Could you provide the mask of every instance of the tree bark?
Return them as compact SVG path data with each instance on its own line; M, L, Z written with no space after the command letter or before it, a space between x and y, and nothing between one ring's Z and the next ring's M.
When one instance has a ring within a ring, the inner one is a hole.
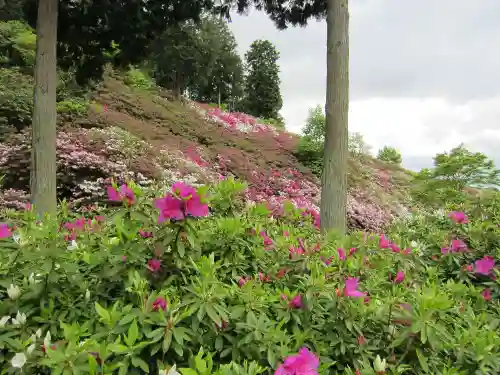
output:
M31 186L31 199L37 214L42 218L47 213L52 215L56 213L57 208L56 181L56 88L57 81L56 64L57 21L58 17L58 0L38 0L36 62L35 71L34 106L32 124L32 147Z
M334 229L343 235L346 231L347 215L347 172L348 150L348 114L349 92L349 23L348 0L328 0L327 7L327 76L326 103L325 107L326 117L324 152L324 163L322 179L322 187L320 208L321 212L321 228L323 232Z

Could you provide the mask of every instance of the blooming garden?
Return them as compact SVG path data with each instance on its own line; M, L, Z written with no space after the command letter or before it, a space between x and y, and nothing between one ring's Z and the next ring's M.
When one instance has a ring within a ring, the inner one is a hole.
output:
M348 210L350 229L349 236L319 234L319 186L316 177L294 158L297 137L240 113L228 113L195 102L184 106L166 101L153 92L129 94L122 81L108 78L84 118L73 117L58 130L58 191L61 202L57 217L36 218L28 199L30 152L29 132L21 132L0 143L0 353L0 373L15 374L303 375L444 374L500 374L500 285L498 281L500 256L500 196L496 192L478 200L471 196L451 204L442 200L441 210L416 205L408 215L409 200L394 169L390 172L371 158L351 159Z
M62 205L58 219L38 221L29 206L23 211L10 212L8 221L0 225L0 367L6 373L45 374L267 374L497 374L500 368L498 253L498 218L495 214L496 203L469 214L460 211L442 215L418 215L396 221L386 234L355 232L344 238L320 235L310 211L285 202L279 210L272 210L265 204L247 204L245 197L246 185L230 177L199 189L180 181L164 192L134 184L108 185L107 192L111 207L89 214L76 214Z

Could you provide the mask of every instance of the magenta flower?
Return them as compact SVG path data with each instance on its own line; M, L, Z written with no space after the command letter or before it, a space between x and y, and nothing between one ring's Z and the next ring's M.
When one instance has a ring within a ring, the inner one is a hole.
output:
M389 248L391 246L391 242L388 239L387 240L383 234L379 236L379 248L384 249Z
M289 249L289 256L291 260L295 255L301 255L305 254L305 253L304 249L300 246L296 247L290 246Z
M128 206L133 204L135 200L135 196L133 191L126 184L122 184L118 192L114 187L110 186L107 188L108 196L109 200L114 201L123 201L127 202Z
M340 260L346 260L346 256L345 252L342 248L338 248L337 250L338 254Z
M333 257L326 258L323 256L320 257L320 258L324 263L325 265L329 266L331 263L333 259Z
M2 239L9 238L12 234L11 230L7 224L0 224L0 239Z
M243 277L239 279L238 284L241 288L242 287L248 282L248 279L244 277Z
M489 256L485 256L481 259L476 261L475 264L475 272L484 275L488 275L495 266L495 262L493 257Z
M390 245L392 252L397 253L399 253L401 251L400 246L399 248L396 244L392 243Z
M274 375L318 375L317 369L319 365L319 358L315 354L310 352L306 347L300 349L299 353L295 355L288 356L282 364L276 370Z
M169 193L168 195L163 198L155 199L154 206L160 210L160 214L158 219L158 223L161 223L165 221L170 219L179 220L184 220L184 214L182 210L182 202Z
M404 281L405 277L405 273L403 271L399 271L394 279L394 283L398 284Z
M157 259L150 259L148 262L148 269L152 272L156 272L160 270L161 266L161 260Z
M292 308L296 308L298 309L303 307L303 304L301 295L296 295L296 296L292 298L293 299L289 302L289 306Z
M367 293L364 293L357 290L358 286L358 283L359 279L357 278L349 277L348 279L347 277L345 284L344 295L350 297L363 297L367 295Z
M481 294L484 300L486 301L490 301L492 300L492 296L491 291L489 288L484 290L483 291Z
M264 246L268 247L272 245L273 245L273 240L269 237L267 235L265 231L261 231L259 234L263 239Z
M196 189L181 182L177 182L171 187L174 194L168 193L164 198L155 199L154 206L160 210L158 221L160 223L170 219L179 220L183 220L186 216L190 215L194 217L203 217L209 215L208 204L201 202L201 198L197 193Z
M459 211L453 211L448 215L451 220L458 224L464 224L468 223L468 219L467 215L464 214L466 213Z
M158 311L159 309L163 310L166 310L167 306L167 302L166 301L163 297L157 297L153 303L153 309L154 311Z
M143 230L139 230L138 232L141 237L144 238L151 238L153 237L153 233L152 232L148 232Z

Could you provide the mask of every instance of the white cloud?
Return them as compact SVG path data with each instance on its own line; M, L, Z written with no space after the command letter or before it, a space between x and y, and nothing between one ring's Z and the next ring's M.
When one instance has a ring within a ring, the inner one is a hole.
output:
M351 94L349 127L351 132L360 132L375 149L389 144L401 150L405 165L412 168L429 166L435 153L446 151L462 142L473 149L487 153L500 163L500 87L500 51L495 47L500 40L500 0L488 0L472 3L468 0L377 0L359 1L351 3L351 39L350 64ZM324 105L326 77L325 23L312 21L306 28L290 28L284 31L278 31L264 13L250 12L249 16L234 16L231 27L236 36L242 55L254 39L267 39L274 43L280 52L281 89L284 100L282 112L289 130L299 132L308 115L308 109L319 104Z

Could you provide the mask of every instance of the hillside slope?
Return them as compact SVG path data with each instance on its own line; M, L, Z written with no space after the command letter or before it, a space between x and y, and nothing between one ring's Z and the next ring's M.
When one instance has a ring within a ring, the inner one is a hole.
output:
M94 93L87 111L75 111L59 116L58 157L59 194L61 198L70 198L77 203L89 204L104 199L103 193L110 177L120 180L132 179L141 184L151 184L153 179L168 184L180 178L195 184L209 183L229 174L248 182L247 201L267 201L273 209L278 209L283 201L292 199L298 206L317 211L319 198L319 181L309 170L298 162L293 154L299 137L258 123L251 116L235 113L227 113L200 104L175 102L164 92L158 89L141 90L127 86L118 74L112 73L106 77L100 88ZM377 230L384 226L393 216L404 212L405 188L408 182L408 172L381 163L367 156L350 159L349 223L351 227ZM29 177L29 132L17 133L0 145L0 174L4 175L0 206L21 207L26 202Z

